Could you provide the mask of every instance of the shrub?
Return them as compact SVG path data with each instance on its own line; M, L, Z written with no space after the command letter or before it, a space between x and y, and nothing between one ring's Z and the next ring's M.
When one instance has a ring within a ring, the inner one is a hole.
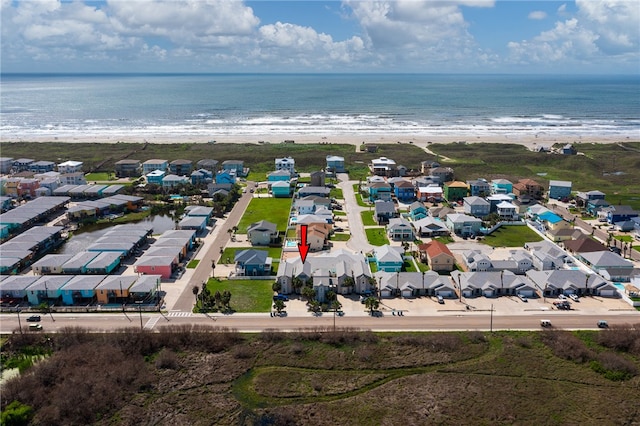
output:
M588 361L594 357L592 353L581 340L569 332L563 331L548 330L541 333L541 339L543 343L551 349L556 356L568 360L574 361L580 363Z
M609 329L602 330L598 335L598 343L604 346L618 351L622 351L640 355L640 324L634 325L626 325L616 326L612 325Z
M160 369L172 369L174 370L178 368L178 358L175 352L170 349L164 348L159 353L155 361L155 366Z
M7 426L17 426L28 425L33 415L33 409L29 406L22 403L18 401L13 401L7 405L0 416L0 424Z
M637 375L638 373L638 369L634 363L619 355L611 352L604 352L598 355L597 359L591 362L591 368L595 371L604 375L604 377L610 380L627 380Z

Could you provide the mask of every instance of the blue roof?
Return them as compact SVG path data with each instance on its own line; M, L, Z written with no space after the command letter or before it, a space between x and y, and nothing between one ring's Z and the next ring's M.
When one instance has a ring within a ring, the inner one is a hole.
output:
M563 218L552 212L546 212L538 216L540 220L546 221L554 224L562 221L564 219Z

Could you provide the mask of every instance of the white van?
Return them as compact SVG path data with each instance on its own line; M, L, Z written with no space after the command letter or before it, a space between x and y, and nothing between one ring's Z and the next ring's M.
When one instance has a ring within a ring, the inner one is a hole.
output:
M541 328L542 327L547 328L552 326L551 323L551 321L547 319L544 319L540 321Z

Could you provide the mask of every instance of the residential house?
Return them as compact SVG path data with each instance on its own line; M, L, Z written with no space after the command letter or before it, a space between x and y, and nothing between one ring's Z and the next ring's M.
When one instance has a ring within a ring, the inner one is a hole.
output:
M24 178L26 179L21 179L18 183L17 189L17 193L18 197L25 198L36 198L36 191L40 186L40 181L36 179L30 179Z
M12 169L13 173L16 173L29 170L29 166L36 160L32 159L24 158L21 158L13 160Z
M564 241L564 245L565 249L571 253L584 253L591 252L604 251L608 250L606 246L598 241L588 236L584 235L579 238L574 240Z
M570 181L550 180L549 185L548 196L549 200L560 200L568 198L571 196L572 188L572 182Z
M177 159L169 162L169 169L171 173L176 175L183 176L187 176L191 174L192 170L192 161L184 159Z
M416 221L424 218L428 216L428 211L422 202L416 201L409 206L409 215L412 221Z
M247 229L248 238L252 245L268 245L277 243L279 235L276 224L265 220L260 220L262 221L251 223Z
M419 294L424 293L423 278L420 272L394 272L377 271L374 275L378 283L380 297L387 298L401 296L405 298L418 296Z
M544 297L556 297L560 295L591 295L603 297L617 297L617 290L614 285L596 274L586 274L578 270L551 270L547 271L528 271L526 275Z
M491 190L492 194L509 194L513 192L513 183L506 179L495 179L491 181Z
M388 223L391 219L397 217L398 213L396 209L395 204L391 201L376 200L374 203L374 220L380 225Z
M548 238L556 243L568 241L579 237L585 234L578 228L567 227L565 228L548 229L545 233Z
M402 217L396 218L391 218L387 227L387 233L390 239L397 241L412 241L415 239L414 235L414 231L411 225L408 220Z
M404 202L412 201L416 198L415 193L415 189L412 183L404 179L395 182L393 186L394 186L393 190L394 194L399 201Z
M493 259L479 250L468 250L463 253L463 258L468 271L475 272L498 271L508 271L515 274L523 274L527 271L533 268L533 260L531 255L527 252L523 250L514 250L510 252L508 259L503 260Z
M345 173L345 162L344 157L332 155L326 155L326 171L329 173Z
M456 270L451 273L451 277L454 283L457 283L463 297L467 298L480 296L491 297L495 297L520 294L527 297L533 297L535 294L535 287L527 277L522 276L518 276L509 271L481 272L461 272Z
M468 193L468 187L465 182L457 181L451 181L444 184L443 191L444 197L449 203L461 201Z
M177 266L175 263L175 256L159 256L143 255L133 265L135 272L139 274L159 275L164 279L170 279L174 270Z
M372 174L379 176L384 176L389 177L398 176L399 172L395 161L386 157L379 157L381 158L371 160L371 163L369 164L369 168Z
M4 305L4 303L11 304L11 305L24 302L27 298L30 292L27 289L39 279L35 276L13 275L6 277L0 281L0 299ZM35 303L36 305L40 303Z
M404 263L403 254L403 249L400 247L396 247L388 245L384 245L373 249L373 257L378 271L393 272L397 272L401 271Z
M282 286L281 293L290 294L294 291L293 284L294 278L298 278L304 281L312 280L316 275L331 279L328 283L337 294L347 294L351 293L364 294L371 292L373 285L373 278L366 257L361 253L355 253L341 249L330 252L326 252L316 256L309 256L304 263L298 256L284 260L278 264L277 281Z
M587 192L577 192L576 197L579 206L586 206L589 201L598 200L603 200L606 198L606 194L598 190L592 190Z
M236 175L232 171L226 170L222 170L218 172L217 171L215 178L215 183L218 185L233 185L236 181Z
M279 198L290 198L292 195L291 185L290 185L289 181L276 181L271 184L271 191L274 197Z
M75 305L83 305L90 304L95 302L95 289L106 277L106 275L77 275L70 280L59 289L63 304L68 306Z
M575 148L572 144L565 144L561 149L561 153L564 155L575 155L577 154L577 150Z
M189 216L185 216L179 221L177 225L177 229L182 230L193 230L202 235L206 235L207 231L207 219L203 217Z
M127 177L135 177L140 176L141 165L139 160L131 159L124 159L116 162L115 165L115 171L116 177L120 178Z
M272 263L272 258L268 257L268 252L264 250L248 249L246 250L241 250L236 252L234 259L236 275L241 276L259 276L270 275Z
M196 164L197 169L202 169L210 171L213 174L217 172L218 168L219 161L212 159L200 159Z
M605 279L616 282L629 282L634 272L634 266L633 262L626 260L619 255L607 250L605 251L595 252L579 253L576 257Z
M372 202L379 200L388 201L392 199L391 192L391 185L385 182L373 182L368 185L369 197L369 201Z
M192 185L207 184L213 182L213 172L209 170L205 169L199 169L192 172L190 177Z
M430 169L440 167L440 163L436 161L427 160L420 162L421 166L421 173L424 175L428 175Z
M64 173L59 176L60 185L86 185L87 183L86 178L83 172L74 172L70 173Z
M490 205L490 213L496 213L498 204L502 203L503 202L507 202L512 203L513 199L512 197L506 194L493 194L486 198Z
M464 213L475 217L482 218L490 214L490 203L486 200L478 196L471 196L463 198Z
M615 223L615 227L618 231L625 232L629 232L634 230L635 229L636 221L635 223L633 219L637 219L637 217L624 221Z
M527 196L536 199L540 199L543 197L544 189L539 183L531 179L520 179L517 183L513 184L512 189L514 194L519 197Z
M162 186L162 182L166 174L166 171L161 170L157 169L150 172L145 176L146 179L149 184L155 184L161 186Z
M446 225L450 231L458 235L467 236L478 235L482 226L482 220L478 218L464 214L453 213L446 216Z
M95 290L96 300L98 304L106 305L107 304L124 304L128 302L129 296L129 289L136 281L138 277L134 275L118 275L114 276L107 276L102 282L96 286Z
M0 157L0 174L9 174L13 165L14 160L10 157Z
M570 228L571 224L563 219L562 217L550 211L543 213L538 215L538 221L544 226L545 230L554 230L564 228Z
M437 179L439 184L443 184L445 182L454 181L454 170L450 167L437 167L429 170L429 176L433 177L433 178Z
M447 206L443 206L441 207L432 207L429 211L430 216L434 218L439 219L446 222L446 218L448 214L452 214L456 213L455 209L453 209Z
M73 161L69 160L58 164L57 166L57 170L60 174L67 173L71 173L82 172L83 162L79 161Z
M239 160L225 160L222 164L222 169L236 176L244 176L245 174L243 161Z
M432 271L438 272L443 271L448 272L455 269L455 257L446 245L439 241L434 241L424 244L420 244L418 247L421 255L422 261L428 264Z
M291 178L291 175L289 171L285 170L276 170L278 171L270 172L267 176L267 181L270 183L274 182L281 181L289 182Z
M587 213L593 216L597 216L600 220L602 217L605 222L608 213L605 209L609 207L610 205L606 200L602 199L587 200L585 209Z
M36 279L26 288L27 298L30 306L38 306L45 302L49 306L61 303L61 288L63 287L74 277L70 276L47 276L43 277L28 277ZM10 276L6 281L12 278ZM24 277L15 277L19 279Z
M286 157L282 158L275 158L275 170L278 171L282 170L288 172L290 178L296 176L295 167L295 160L291 157Z
M325 185L325 178L326 176L324 171L315 171L310 173L310 186L313 187L324 187Z
M419 187L417 193L417 197L419 201L435 203L439 202L443 200L443 190L439 185L435 184L431 184L424 187Z
M172 189L181 185L185 185L189 183L189 178L185 176L179 176L174 174L170 174L162 177L162 185L163 189L168 189L168 190Z
M423 273L423 284L426 295L434 297L440 296L444 298L456 298L456 293L455 288L449 276L441 276L436 272L431 270Z
M43 161L35 161L29 164L29 168L27 169L31 172L36 173L43 173L53 171L55 170L56 165L54 162L50 161L46 161L42 160Z
M628 221L635 217L639 217L639 212L627 205L613 205L604 209L607 213L607 222L610 224L616 224L620 222Z
M434 218L430 216L412 222L415 232L418 237L427 237L432 238L438 236L450 235L450 230L446 227L445 223L440 220Z
M529 251L531 255L533 267L537 270L551 270L563 268L570 260L570 259L566 252L550 241L544 240L543 241L531 243L525 243L525 249Z
M142 163L143 173L145 176L152 172L157 170L166 172L169 168L169 164L168 160L160 159L150 159Z
M151 274L147 274L139 277L136 281L129 289L130 299L134 301L134 303L141 302L153 303L158 304L159 293L161 282L161 278L159 275Z
M502 220L513 221L519 220L518 208L513 204L509 202L503 201L496 206L497 210L495 211Z
M297 197L302 198L310 196L329 197L331 189L326 187L320 186L315 186L307 185L297 191Z
M485 197L491 194L491 186L486 180L482 179L477 179L475 180L469 180L466 182L469 188L469 196Z
M552 212L549 209L539 204L535 204L535 205L528 207L526 211L526 217L532 220L536 221L539 219L539 215L549 212Z

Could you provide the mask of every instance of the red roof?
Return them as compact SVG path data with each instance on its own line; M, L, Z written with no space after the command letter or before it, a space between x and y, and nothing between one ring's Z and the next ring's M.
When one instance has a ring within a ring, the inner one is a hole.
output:
M453 257L452 253L444 243L437 241L433 241L426 244L420 245L420 248L423 249L423 246L429 257L433 257L442 254L446 254Z

